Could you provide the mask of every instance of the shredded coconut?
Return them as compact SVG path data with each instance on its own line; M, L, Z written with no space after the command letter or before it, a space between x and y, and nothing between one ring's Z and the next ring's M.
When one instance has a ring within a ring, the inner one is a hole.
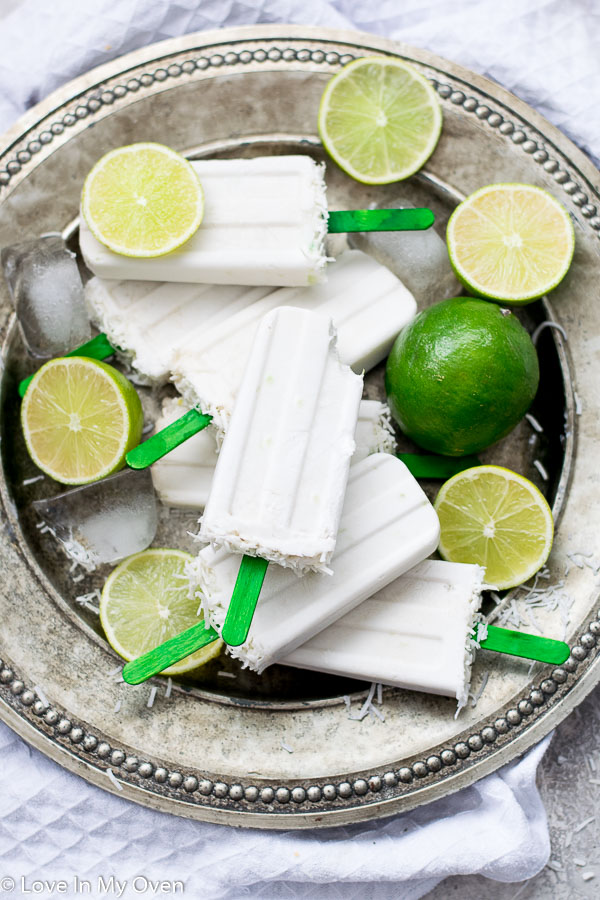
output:
M573 860L574 865L581 867L585 867L587 865L587 861L583 859L578 857L574 857Z
M575 834L580 832L593 822L594 822L596 818L595 816L592 816L582 822L577 826L573 830Z
M525 417L532 427L537 433L543 433L544 429L536 418L532 414L528 413L525 416Z
M111 782L119 791L123 790L122 786L119 782L115 776L113 771L111 768L107 768L106 773L108 777Z
M282 740L281 739L280 744L282 748L283 749L290 754L294 752L293 748L287 744L287 743Z
M235 679L235 675L236 674L225 671L218 671L217 674L220 677Z
M347 718L353 721L362 721L368 715L379 718L384 723L385 717L382 711L373 705L373 699L378 688L378 682L372 682L367 696L361 708L357 713L353 713L351 709L351 698L345 694L343 698L346 706Z
M533 462L534 467L535 467L545 481L549 480L549 476L547 470L539 460L535 459Z
M169 699L171 697L172 689L172 685L173 683L171 677L168 677L166 690L165 691L165 699Z
M158 690L156 686L152 686L150 692L147 703L147 708L151 708L154 704L155 698L156 698L157 690Z
M94 591L75 597L75 602L79 605L88 609L96 614L99 614L99 607L92 601L96 600L100 601L100 593L98 589L95 589Z
M45 708L49 708L50 704L42 688L37 684L33 689Z
M474 707L476 706L484 691L487 685L490 673L487 669L483 674L482 681L480 686L475 694L469 693L470 698L471 696L471 706Z
M45 475L39 475L34 477L28 478L22 481L22 486L27 486L37 482L44 479Z
M585 882L589 881L595 878L595 874L592 870L588 870L586 871L581 873L582 880Z
M114 709L114 713L118 713L120 710L122 701L119 699L116 703Z
M576 391L574 391L575 412L579 417L582 413L582 405L579 396Z

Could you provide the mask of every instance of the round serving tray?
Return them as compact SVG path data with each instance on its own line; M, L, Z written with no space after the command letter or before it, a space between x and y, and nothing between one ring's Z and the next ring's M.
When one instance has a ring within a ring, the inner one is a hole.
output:
M538 344L543 378L533 410L544 431L538 434L526 421L481 459L511 466L536 481L552 502L557 527L548 580L557 601L532 613L519 591L505 598L490 618L512 607L531 631L537 625L549 636L561 637L565 629L573 651L563 667L553 668L481 652L474 668L473 691L487 682L480 699L455 718L452 700L397 690L384 690L381 718L349 719L343 695L349 695L355 712L365 697L364 684L274 667L260 680L223 659L194 682L175 685L168 699L161 678L153 707L148 707L149 685L132 688L115 680L119 661L105 642L94 616L76 602L76 596L101 584L103 571L74 582L65 557L36 527L28 503L58 490L46 480L27 483L36 473L20 437L16 383L31 366L24 353L4 284L0 284L0 325L4 342L0 422L2 427L0 642L0 717L31 744L95 784L150 807L203 820L266 828L298 828L350 823L405 810L457 790L514 758L560 722L599 680L600 611L596 609L600 539L594 516L600 490L595 464L600 402L594 376L600 319L594 291L600 275L599 172L564 136L522 102L492 82L425 52L358 33L289 26L262 26L190 35L137 51L76 79L27 113L5 136L0 147L0 246L59 229L71 234L83 178L98 157L112 147L138 140L158 140L196 156L304 152L325 159L315 134L317 104L327 79L349 60L374 53L407 58L431 79L444 109L442 139L423 173L405 183L381 187L359 186L330 164L327 177L331 208L392 205L404 197L433 207L440 232L455 203L474 189L493 181L526 181L549 189L572 214L578 239L572 271L548 300L541 301L518 313L530 331L548 318L562 324L567 340L555 329L542 330ZM156 542L193 546L185 534L197 517L163 508ZM382 367L367 379L369 396L381 394ZM143 399L148 416L155 414L159 397L148 391ZM419 297L422 306L442 297Z

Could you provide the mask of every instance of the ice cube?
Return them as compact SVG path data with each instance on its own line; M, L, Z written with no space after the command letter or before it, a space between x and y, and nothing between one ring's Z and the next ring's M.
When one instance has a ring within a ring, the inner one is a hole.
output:
M48 499L34 501L32 505L44 523L59 542L68 556L90 572L102 563L114 563L149 546L154 538L157 527L157 506L150 471L126 469L103 480L67 491Z
M67 248L63 239L58 235L51 235L2 248L0 260L26 346L32 355L42 358L59 356L91 339L91 330L85 306L82 282L74 256Z
M420 307L463 293L451 267L445 242L432 227L424 231L388 232L367 232L348 235L349 245L368 253L392 271L402 281L415 297ZM398 203L397 208L414 208L413 203L403 200Z

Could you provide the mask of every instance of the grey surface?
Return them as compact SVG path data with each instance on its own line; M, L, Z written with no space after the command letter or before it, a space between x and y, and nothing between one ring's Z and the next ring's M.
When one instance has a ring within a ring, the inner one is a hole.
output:
M538 783L548 816L551 842L551 863L532 879L515 884L501 884L479 876L452 876L427 895L427 900L448 900L455 897L465 900L534 900L580 900L600 897L600 688L596 688L588 697L558 728L551 745L539 768ZM576 834L575 829L593 816L595 820ZM585 882L582 875L589 872L596 876Z

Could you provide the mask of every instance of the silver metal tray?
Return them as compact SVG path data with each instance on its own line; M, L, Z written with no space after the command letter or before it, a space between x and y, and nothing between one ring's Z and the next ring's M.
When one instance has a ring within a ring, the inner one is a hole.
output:
M488 671L488 684L476 706L468 706L455 721L453 701L404 691L384 691L384 719L349 720L342 695L350 694L356 711L366 685L273 667L262 679L240 672L225 660L207 669L199 682L178 684L166 700L161 679L154 708L147 708L149 686L129 687L114 681L118 660L104 641L94 617L76 604L75 596L102 582L102 571L74 585L65 558L36 530L28 503L57 489L46 480L23 485L36 472L25 452L18 421L17 382L28 366L3 283L0 287L0 326L4 340L0 424L2 428L0 642L0 716L20 735L62 765L107 790L117 790L106 773L110 767L126 797L150 807L203 820L266 828L297 828L341 824L389 815L455 791L514 758L559 723L600 679L596 645L600 630L595 567L600 558L600 537L596 514L600 484L596 461L600 399L595 380L600 314L595 292L600 274L599 174L588 160L561 134L526 105L493 83L425 52L357 33L287 26L264 26L192 35L137 51L71 82L25 115L0 143L0 246L44 232L67 229L76 214L82 180L94 161L111 147L137 140L158 140L195 155L255 155L261 153L307 152L323 158L316 134L316 110L326 80L353 57L377 53L407 58L432 80L445 110L442 138L424 173L406 183L381 187L360 186L330 164L327 175L331 208L389 204L406 197L433 206L440 230L456 202L479 186L495 181L527 181L547 188L567 207L575 222L578 249L570 273L548 301L537 302L519 314L530 329L549 317L563 324L569 341L547 328L539 338L542 381L533 411L545 428L537 438L526 422L482 458L511 466L539 483L553 504L557 527L550 578L572 602L567 630L573 653L563 667L553 669L480 652L472 680L475 691ZM157 544L177 536L181 547L196 517L163 509ZM561 610L536 611L536 620L547 635L562 636ZM371 397L381 391L382 367L368 378ZM144 401L149 417L155 412L158 398L147 392ZM536 458L547 468L550 480L541 483ZM38 685L49 699L48 709L33 691ZM522 599L514 601L527 617Z

